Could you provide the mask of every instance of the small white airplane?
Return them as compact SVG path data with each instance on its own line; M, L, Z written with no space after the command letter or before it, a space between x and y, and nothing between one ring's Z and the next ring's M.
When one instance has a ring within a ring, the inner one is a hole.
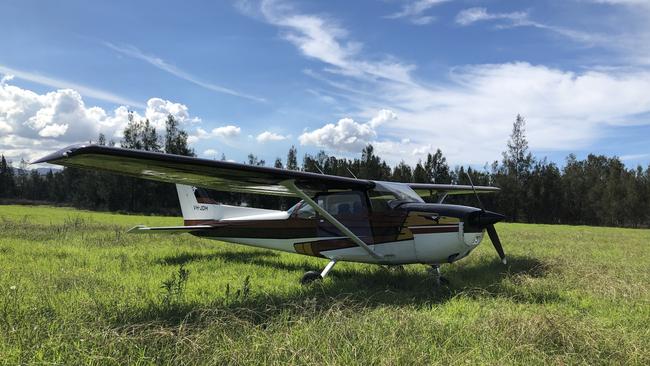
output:
M444 263L451 263L467 256L482 240L486 230L503 264L506 259L494 224L504 219L503 215L477 208L443 203L447 195L499 192L497 187L384 182L256 166L136 150L94 145L74 145L46 156L33 163L49 163L72 167L100 170L113 173L176 184L184 222L183 226L159 227L135 226L129 233L188 233L200 237L305 255L327 258L329 262L322 271L308 271L300 281L304 284L324 278L339 260L383 265L424 264L431 266L438 284L445 279L440 276L439 266ZM204 188L221 191L299 197L301 201L286 211L224 205L210 198ZM435 194L440 198L438 203L426 203L421 199Z

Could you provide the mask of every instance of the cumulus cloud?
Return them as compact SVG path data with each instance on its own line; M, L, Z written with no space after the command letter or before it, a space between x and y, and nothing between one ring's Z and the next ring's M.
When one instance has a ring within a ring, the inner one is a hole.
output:
M256 137L257 141L262 143L272 141L280 141L285 140L289 137L275 133L269 131L265 131L261 133Z
M235 137L239 135L241 131L241 128L233 125L228 125L226 126L218 127L211 130L210 135L217 137Z
M389 121L396 120L397 118L397 114L390 110L386 109L382 109L368 122L371 127L375 128Z
M203 152L204 157L205 156L216 156L219 152L217 150L213 149L208 149Z
M230 139L235 138L239 136L241 132L241 128L237 126L231 125L227 125L214 128L212 130L208 131L202 128L197 128L196 133L188 137L188 142L194 143L200 140L204 140L213 138Z
M45 152L74 143L85 142L96 139L99 133L103 133L109 138L119 140L122 131L128 122L129 107L119 106L111 112L95 106L87 106L80 93L72 89L62 89L41 94L10 84L8 77L3 77L0 86L0 150L7 156L14 160L24 159L31 160ZM139 119L148 118L156 128L163 129L167 115L171 114L184 124L199 120L190 116L186 105L152 97L147 103L143 113L134 112L134 118Z
M393 112L389 110L382 110L367 123L358 123L350 118L344 118L339 120L336 124L330 123L320 128L310 132L303 133L299 138L301 145L312 145L337 151L357 152L377 138L376 127L388 121L396 119L397 115Z
M9 74L5 74L7 75L3 75L0 79L0 84L5 84L7 82L12 80L16 76Z

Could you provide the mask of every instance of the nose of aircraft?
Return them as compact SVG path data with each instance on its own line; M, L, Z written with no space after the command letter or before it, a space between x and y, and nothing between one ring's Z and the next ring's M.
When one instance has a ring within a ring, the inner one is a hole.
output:
M491 240L494 247L503 263L507 263L505 254L502 247L499 237L494 226L495 223L502 221L505 217L504 215L489 211L485 211L481 210L476 212L468 218L468 223L478 228L487 230L487 232Z
M489 211L483 211L476 217L475 221L477 225L484 228L490 225L492 225L505 219L505 216L501 214Z

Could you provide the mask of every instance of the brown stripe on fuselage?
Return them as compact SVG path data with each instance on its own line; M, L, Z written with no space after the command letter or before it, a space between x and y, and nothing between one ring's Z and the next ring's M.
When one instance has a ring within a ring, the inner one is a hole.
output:
M441 225L439 226L417 226L409 228L413 234L419 234L440 233L450 233L459 231L459 225Z
M232 221L202 220L185 220L185 226L204 225L210 225L214 227L193 232L193 235L204 237L260 238L277 239L291 239L317 236L317 227L314 220L298 219L291 218L286 220L254 220Z

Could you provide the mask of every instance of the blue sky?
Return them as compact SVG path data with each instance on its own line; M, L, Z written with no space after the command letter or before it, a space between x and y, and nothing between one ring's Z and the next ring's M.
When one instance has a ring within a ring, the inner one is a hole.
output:
M56 148L94 139L100 131L118 141L129 109L160 126L167 112L181 119L199 156L211 158L222 156L242 162L250 151L269 162L285 156L290 145L296 145L300 153L324 150L334 155L355 157L366 143L373 143L380 154L392 163L404 160L412 164L429 151L441 148L451 164L482 164L499 159L517 112L526 117L529 142L534 153L561 164L569 152L583 157L589 152L620 156L629 166L650 162L650 0L493 1L489 0L263 1L204 2L120 1L101 2L73 1L48 2L23 0L4 2L0 34L0 150L12 160L33 159Z

